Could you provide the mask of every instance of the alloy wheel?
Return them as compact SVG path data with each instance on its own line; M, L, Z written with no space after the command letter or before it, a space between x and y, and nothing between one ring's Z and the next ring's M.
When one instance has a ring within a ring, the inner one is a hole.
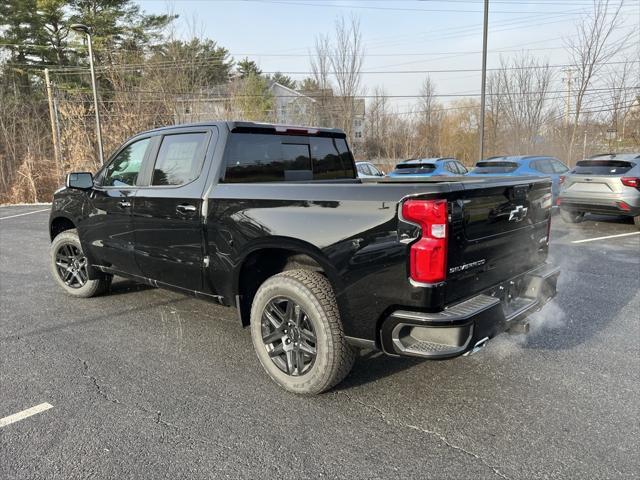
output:
M87 259L77 245L70 243L63 243L58 248L55 255L56 271L63 282L68 286L72 288L80 288L84 286L88 280L87 263Z
M262 313L262 339L269 356L276 366L283 372L292 376L301 376L308 372L312 367L316 357L316 335L309 317L299 305L289 298L277 297L268 302Z

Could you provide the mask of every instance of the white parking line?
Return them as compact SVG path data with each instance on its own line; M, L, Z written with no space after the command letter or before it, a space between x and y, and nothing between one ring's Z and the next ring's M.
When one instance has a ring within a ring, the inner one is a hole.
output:
M54 407L46 402L35 406L12 415L0 419L0 428L1 428L29 417L45 411Z
M0 220L8 219L23 216L38 213L46 211L48 211L51 209L44 209L40 210L29 212L13 215L8 216L4 217L0 217Z
M640 231L638 232L633 232L614 235L605 236L587 239L572 241L572 243L577 244L607 239L624 237L629 236L635 235L639 235Z

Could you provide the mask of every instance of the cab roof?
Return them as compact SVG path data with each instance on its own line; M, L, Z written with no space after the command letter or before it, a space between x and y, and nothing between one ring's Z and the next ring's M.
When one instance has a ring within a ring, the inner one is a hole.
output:
M226 126L230 132L277 134L302 135L314 135L328 137L346 138L344 131L336 128L329 128L305 126L286 125L278 124L243 121L207 121L201 122L171 125L157 128L142 133L153 133L178 128L206 127L207 126Z

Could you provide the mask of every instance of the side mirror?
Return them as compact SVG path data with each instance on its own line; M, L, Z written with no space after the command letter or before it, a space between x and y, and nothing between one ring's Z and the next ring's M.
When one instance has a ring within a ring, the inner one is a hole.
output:
M379 171L378 176L382 177L385 176L385 172L381 171Z
M65 185L68 188L72 188L84 190L91 189L93 186L93 178L91 173L87 172L77 172L73 173L69 173L66 178Z

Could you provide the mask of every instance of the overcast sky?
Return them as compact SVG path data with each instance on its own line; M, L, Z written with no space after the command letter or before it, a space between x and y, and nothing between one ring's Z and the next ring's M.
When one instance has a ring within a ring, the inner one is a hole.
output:
M357 15L360 20L366 55L363 71L390 72L365 74L362 81L368 92L380 84L391 95L418 95L426 70L477 69L481 67L483 0L420 1L416 0L184 0L139 0L144 10L151 13L173 12L180 15L178 23L180 36L187 37L193 31L212 39L228 49L236 60L247 56L257 62L264 71L305 72L310 71L308 55L318 33L332 33L337 16ZM568 60L562 37L575 35L575 23L581 21L592 8L590 0L491 0L490 13L488 68L498 66L501 55L505 57L525 51L552 64L565 64ZM478 93L480 89L480 72L432 72L439 94ZM624 30L640 32L640 0L627 0L623 9ZM411 99L392 99L400 109L416 101ZM635 60L639 60L640 50L636 48L626 52ZM562 88L562 72L557 68L557 88ZM296 80L309 75L289 74Z

